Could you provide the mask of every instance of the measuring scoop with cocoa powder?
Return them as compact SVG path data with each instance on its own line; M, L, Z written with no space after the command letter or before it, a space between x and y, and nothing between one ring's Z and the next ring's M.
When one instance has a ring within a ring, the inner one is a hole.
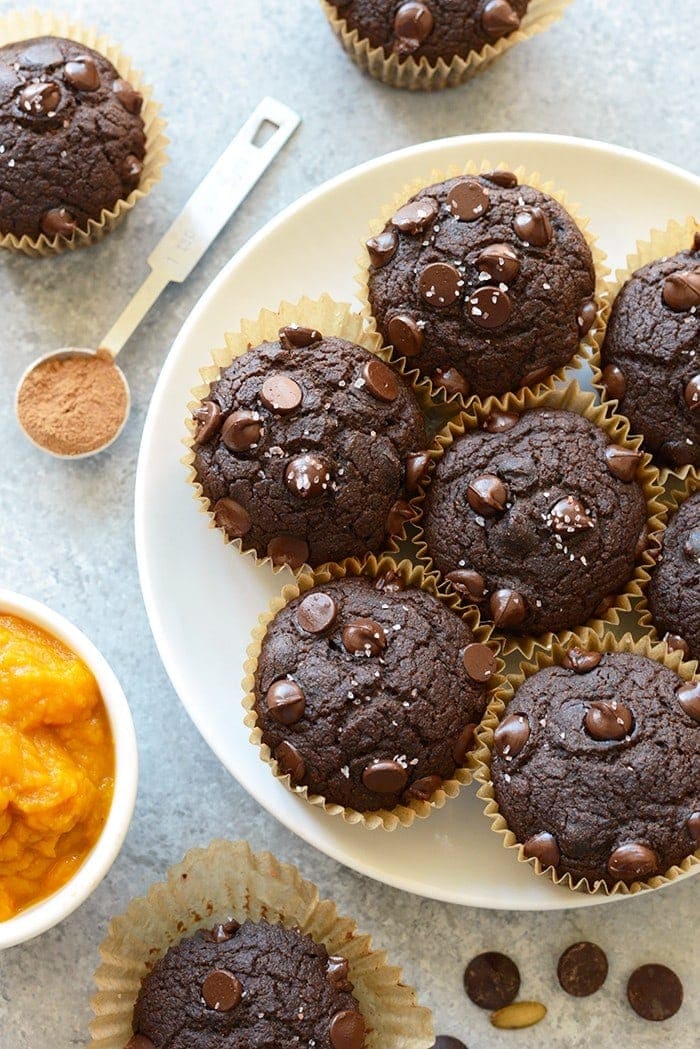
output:
M104 450L116 440L128 419L131 398L126 378L114 359L170 281L183 282L298 126L300 119L294 111L270 97L260 103L189 200L148 259L151 272L96 351L66 347L32 362L19 381L15 404L18 420L28 438L38 447L60 458L83 458Z

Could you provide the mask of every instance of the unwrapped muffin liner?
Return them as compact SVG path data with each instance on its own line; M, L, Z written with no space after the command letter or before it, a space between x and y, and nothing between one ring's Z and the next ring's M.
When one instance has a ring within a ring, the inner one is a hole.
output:
M187 468L187 480L193 487L200 510L208 515L210 528L217 529L227 544L231 543L242 553L252 556L258 564L267 564L276 572L283 571L285 566L275 565L269 556L261 557L254 548L244 549L242 539L232 539L216 525L212 508L197 478L194 465L196 450L194 443L197 427L192 414L209 395L211 386L231 363L251 348L256 347L266 341L277 341L281 327L297 324L314 328L326 336L335 336L356 344L388 363L388 353L383 348L381 336L375 331L368 331L363 317L358 312L353 312L348 304L335 302L326 294L315 301L304 297L297 303L282 302L276 310L263 309L255 320L242 320L238 331L225 333L225 346L212 351L213 364L199 368L201 382L192 389L185 422L188 435L182 440L188 451L181 461ZM426 408L427 398L424 390L415 391L422 408ZM399 540L405 536L405 528L396 536ZM302 571L309 566L303 566L294 572Z
M116 45L93 29L86 27L69 15L31 10L14 11L0 17L0 47L38 36L55 36L70 39L98 52L112 63L121 77L128 82L143 95L143 105L140 116L143 121L146 139L145 154L139 185L124 199L120 199L111 209L103 208L99 221L90 219L86 230L78 229L68 238L61 236L49 237L43 234L36 238L11 234L0 235L0 246L34 257L46 257L96 243L112 230L140 199L146 196L160 179L167 160L166 149L165 122L160 115L160 105L154 100L152 88L144 84L142 74L133 68L131 62Z
M457 55L449 63L440 57L433 65L425 56L417 60L411 56L401 59L395 53L387 58L382 47L373 47L367 39L362 37L357 29L351 31L338 8L325 0L321 0L321 6L342 46L360 69L386 84L398 88L431 91L459 85L470 79L514 46L549 28L562 17L571 0L531 0L518 30L484 46L480 51L471 51L465 59Z
M584 628L559 636L547 650L539 650L526 662L522 662L518 672L509 675L494 691L486 714L477 732L477 746L475 757L478 764L474 778L481 784L476 794L485 804L484 814L491 822L492 831L501 836L504 848L515 852L518 862L529 864L536 875L545 877L553 883L577 892L607 895L634 895L664 886L700 865L700 849L663 873L646 881L637 881L629 884L619 881L612 887L602 880L591 883L585 878L575 880L571 873L559 874L554 867L544 867L539 859L526 857L523 846L509 828L499 809L491 778L491 758L495 731L523 682L544 668L560 664L567 650L577 645L585 650L605 653L628 652L653 659L677 673L685 681L691 680L697 675L698 662L683 661L681 652L670 652L664 644L655 643L648 635L635 640L630 633L625 633L619 640L609 631L601 635L593 629Z
M437 463L453 443L468 431L477 429L489 414L496 411L519 413L535 408L550 408L575 412L603 430L613 443L640 451L641 437L629 437L629 421L611 411L610 407L596 403L595 395L583 391L575 380L565 387L536 391L525 389L497 398L493 397L473 402L470 408L449 422L437 436L429 454L433 461L420 491L413 501L416 511L418 561L425 566L427 571L438 575L440 592L453 593L450 584L441 577L433 563L425 538L423 517L426 492ZM632 611L632 598L639 596L639 585L646 577L648 568L653 562L654 535L662 528L663 490L649 455L644 453L636 478L643 491L647 505L647 528L649 539L646 551L638 559L633 576L605 614L593 617L580 627L589 627L601 635L606 628L620 625L620 614ZM527 659L532 659L536 647L549 649L559 636L567 635L568 630L556 634L549 632L536 637L509 635L503 640L503 654L518 652ZM496 630L494 637L501 641L501 634Z
M589 229L589 219L581 214L580 206L568 200L567 194L537 172L527 172L523 165L512 169L504 161L495 165L486 159L478 163L471 161L461 168L453 164L445 170L432 170L429 175L417 177L401 189L370 223L357 260L358 269L355 280L358 286L358 295L368 331L377 331L377 325L372 313L369 294L370 260L366 240L382 232L386 224L401 206L423 189L459 176L479 175L492 170L510 170L516 175L519 185L525 185L547 194L561 205L576 224L590 249L595 271L595 295L597 310L595 323L581 340L577 351L567 363L554 371L545 379L532 385L534 389L550 388L566 380L568 371L580 369L600 352L609 313L609 303L605 293L606 281L610 271L606 264L606 255L598 245L597 236ZM474 395L448 394L444 388L434 385L429 377L422 375L408 359L389 346L390 358L413 383L417 391L424 390L438 406L444 406L455 411L463 409L474 400Z
M663 230L654 229L648 235L648 240L637 240L636 251L627 256L625 267L615 271L614 277L608 279L605 291L609 304L607 312L608 317L617 296L625 284L637 270L655 261L691 249L695 232L700 232L700 218L688 217L682 223L672 219ZM594 349L590 363L593 374L593 383L603 400L613 405L618 412L623 413L616 398L607 399L602 380L602 361L601 352L603 341L602 337ZM681 481L689 476L698 475L697 469L690 465L675 467L670 467L659 460L659 470L661 482L665 484L669 479L676 478Z
M330 955L341 955L349 961L349 977L367 1025L366 1049L429 1049L434 1040L431 1011L417 1004L415 990L403 984L401 970L388 964L385 952L372 949L370 937L357 931L355 922L339 915L334 902L320 899L318 889L300 875L295 867L280 862L268 852L253 853L247 842L217 840L205 848L192 849L181 862L167 872L166 880L152 885L146 896L132 900L125 913L113 919L100 949L102 961L94 976L97 991L91 1002L93 1013L90 1049L124 1049L132 1034L132 1014L142 980L166 950L197 930L229 919L263 921L297 929L325 946Z
M457 600L439 594L435 581L423 568L405 560L398 562L386 555L378 558L370 554L365 560L348 559L338 564L327 564L312 572L306 572L298 577L295 585L287 585L271 603L269 609L260 616L247 651L243 684L244 694L245 724L250 730L250 741L259 748L261 759L271 766L274 776L293 792L332 816L339 816L348 824L361 824L371 830L381 828L388 831L411 826L416 818L425 819L436 809L441 808L449 798L456 798L462 786L470 783L475 762L470 751L465 767L455 771L451 779L445 780L429 801L413 799L390 810L383 809L363 813L328 801L322 796L310 793L305 785L292 785L289 775L281 772L267 745L263 742L255 706L255 674L263 642L270 625L279 611L291 601L315 586L346 577L364 576L372 580L388 572L397 572L405 585L426 590L453 610L457 604ZM475 641L487 644L491 641L492 628L481 624L477 609L471 608L459 613L473 634ZM487 690L500 680L504 662L498 658L496 671L488 685ZM495 654L498 649L492 644Z

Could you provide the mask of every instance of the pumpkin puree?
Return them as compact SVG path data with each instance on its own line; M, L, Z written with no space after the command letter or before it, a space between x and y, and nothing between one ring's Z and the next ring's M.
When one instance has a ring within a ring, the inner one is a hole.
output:
M61 888L81 865L101 833L110 808L114 782L114 748L108 717L95 677L73 652L36 626L12 615L0 615L0 922Z

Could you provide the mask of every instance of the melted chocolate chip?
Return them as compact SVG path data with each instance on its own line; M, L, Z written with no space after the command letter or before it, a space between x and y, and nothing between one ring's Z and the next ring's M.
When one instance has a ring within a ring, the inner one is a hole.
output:
M333 1049L361 1049L364 1045L366 1028L364 1019L361 1013L356 1010L346 1010L335 1014L331 1021L329 1032L330 1042Z
M602 653L594 651L588 651L576 646L570 647L562 660L562 666L573 671L578 674L584 674L589 672L596 668L600 663L602 659Z
M607 399L620 400L625 396L627 386L624 374L620 368L616 365L610 364L603 371L601 380Z
M475 742L477 725L469 723L462 730L453 747L453 757L457 765L460 766L464 763L467 754L473 747Z
M679 271L666 278L663 289L662 295L664 303L670 308L677 311L687 311L700 305L700 269Z
M591 518L587 509L577 497L567 496L557 501L550 510L551 526L555 532L569 534L589 529L594 527L594 522Z
M232 451L244 451L256 447L259 443L262 432L262 424L259 413L246 410L238 410L231 413L224 422L222 427L221 438L224 444Z
M481 177L494 184L502 188L510 189L515 188L518 184L518 180L516 175L508 170L496 169L484 173Z
M376 268L380 268L387 264L393 257L398 247L398 237L396 233L392 231L385 231L367 240L366 245L370 258L371 264Z
M687 821L687 828L696 845L700 845L700 811L694 811L689 817Z
M387 519L386 526L387 534L391 536L399 536L403 533L406 523L414 519L417 514L417 510L409 503L403 500L397 500L390 509Z
M679 704L683 711L696 722L700 723L700 681L693 681L682 684L677 690L676 694Z
M633 714L627 705L616 700L600 700L592 702L584 717L584 726L589 735L594 739L600 741L620 741L630 734L633 727Z
M337 605L331 596L320 591L313 591L306 595L297 608L296 613L297 621L302 630L312 634L324 633L334 622L337 615Z
M616 445L609 445L605 451L605 459L608 470L617 478L628 483L634 480L643 457L641 453L628 448Z
M404 584L402 578L396 571L391 570L378 575L375 581L375 590L382 592L401 592L404 588Z
M65 78L70 85L76 89L85 92L95 91L100 86L100 76L95 62L89 56L81 55L66 63L64 70Z
M490 474L483 474L473 479L469 484L467 490L467 499L472 510L479 515L494 516L504 511L508 497L508 489L498 476Z
M393 402L398 395L399 390L398 379L392 370L380 360L374 359L364 364L362 374L367 391L378 400L388 403Z
M690 649L688 643L681 636L667 632L662 639L670 652L679 651L682 653L684 659L687 659L690 653Z
M298 784L304 777L306 770L304 759L296 747L288 741L283 741L277 747L274 753L280 772L284 775L289 775L290 779L293 784Z
M362 654L368 656L378 656L386 647L387 641L385 632L381 625L369 618L357 618L344 626L342 632L342 639L345 649L352 654Z
M540 206L533 206L522 209L516 214L513 225L514 230L519 239L527 244L537 247L544 247L552 240L553 232L549 216Z
M492 593L489 604L492 617L496 626L510 629L518 626L523 623L527 615L527 605L525 599L519 592L509 588L501 588Z
M448 193L446 202L448 207L456 219L463 222L472 222L480 219L486 214L490 207L490 199L488 191L476 178L466 178L455 183Z
M512 758L518 755L524 748L530 736L530 727L528 717L523 714L509 714L500 722L494 733L494 750L502 758Z
M352 986L348 978L349 970L349 964L346 958L339 956L329 956L327 964L327 979L330 986L337 991L350 991Z
M291 351L295 349L305 348L322 341L323 337L321 333L317 330L312 328L295 325L290 325L280 329L279 334L280 345L286 350Z
M418 453L412 453L407 456L405 466L405 490L410 495L416 494L428 473L431 459L427 452L420 452Z
M696 411L700 406L700 375L695 375L688 382L684 390L684 400L687 407L692 411Z
M270 714L276 722L289 726L297 723L303 717L306 706L306 701L304 693L300 686L294 681L287 678L283 678L273 683L267 691L266 696L267 706Z
M482 600L485 594L485 581L482 575L474 570L466 569L457 569L447 574L446 578L453 588L461 595L474 602L478 602Z
M142 174L143 168L143 164L141 160L133 154L129 154L125 159L122 169L124 179L130 182L137 182Z
M423 328L408 314L397 314L391 318L388 324L388 333L390 342L399 354L408 358L418 356L423 345L424 337Z
M230 498L225 497L217 501L212 510L216 525L221 528L232 538L241 538L249 532L252 526L251 519L247 511L241 504Z
M438 215L438 206L436 201L429 197L423 197L417 200L412 201L403 206L396 212L391 221L394 226L403 232L415 235L422 232L432 225Z
M235 975L224 969L215 969L206 976L203 982L201 991L202 997L209 1008L221 1012L229 1012L239 1004L243 991L242 985Z
M264 380L260 394L260 399L265 407L278 414L288 414L298 408L302 401L302 391L298 383L293 379L284 375L273 375Z
M467 379L455 368L449 367L447 368L439 368L434 371L431 377L431 380L435 387L443 388L449 397L460 395L464 397L468 396L470 392L470 385Z
M577 317L577 322L580 335L583 338L591 329L596 321L597 313L596 301L592 297L582 300Z
M410 797L422 801L429 801L430 799L441 786L443 781L441 777L437 775L430 775L417 780L408 787L406 794Z
M20 91L18 97L19 107L22 113L31 116L49 116L55 112L61 101L61 92L58 84L52 81L43 81L27 83Z
M398 55L408 55L418 50L421 44L430 34L434 27L434 18L428 4L414 0L402 3L398 9L395 16L393 26L395 38L394 49Z
M485 248L478 256L475 263L477 269L499 283L512 284L520 273L521 265L517 252L510 245L503 243L495 243Z
M59 207L48 210L43 216L41 222L42 232L48 237L52 238L56 236L70 237L75 231L77 227L76 221L71 213L64 207Z
M131 114L138 115L141 111L143 103L143 97L141 93L136 90L126 81L121 78L113 82L112 89L122 106Z
M692 561L700 563L700 527L696 527L688 530L683 541L683 549L685 557Z
M514 427L519 420L520 416L515 413L502 411L498 412L493 412L486 416L481 428L490 433L501 433L506 432Z
M617 879L627 883L640 879L649 877L658 872L659 864L658 856L654 850L644 844L633 842L621 844L610 856L607 865L609 873Z
M465 649L463 655L463 664L469 676L475 681L482 683L488 682L496 671L496 657L493 651L489 646L479 643L470 643Z
M269 541L267 548L267 554L275 565L285 565L293 569L300 568L309 558L309 547L305 540L288 534L280 534Z
M324 457L309 453L307 453L293 459L287 464L284 477L287 489L295 496L302 499L322 495L331 482L332 478L330 465Z
M559 847L555 838L551 833L546 832L542 832L532 836L524 842L523 847L524 855L528 858L534 858L538 859L544 868L551 867L557 867L560 861L561 856Z
M197 445L201 445L206 443L212 439L218 432L221 426L222 420L222 414L220 406L215 401L204 401L199 407L194 410L193 417L197 424L197 429L194 440Z
M512 309L511 301L507 292L496 286L488 285L478 288L469 298L466 309L469 319L477 326L489 330L503 326L509 319Z
M418 284L420 295L426 304L436 309L444 309L453 305L461 296L464 282L458 270L448 263L437 262L427 265L420 274Z
M394 794L403 790L408 780L408 772L397 760L376 760L365 768L362 774L362 780L365 787L372 792L382 794Z

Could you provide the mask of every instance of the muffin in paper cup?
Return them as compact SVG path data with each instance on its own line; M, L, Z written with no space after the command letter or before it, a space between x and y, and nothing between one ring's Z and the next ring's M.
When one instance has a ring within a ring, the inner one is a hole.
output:
M608 301L607 312L608 320L614 303L623 287L636 271L658 260L673 256L691 248L695 237L700 237L700 218L688 217L682 223L672 219L663 230L653 229L648 235L648 239L637 241L636 250L627 256L625 267L616 270L614 276L609 277L606 285L605 294ZM605 402L612 404L619 414L624 414L618 399L609 393L603 381L601 352L604 340L604 334L593 349L590 364L593 375L593 384ZM691 465L671 467L659 460L660 479L663 484L675 478L681 481L699 472Z
M388 964L385 952L373 949L369 935L359 933L353 920L340 916L333 901L320 899L317 887L304 879L295 867L280 862L268 852L253 853L247 842L217 840L207 847L190 850L182 862L168 870L166 880L152 885L146 896L132 900L125 913L113 919L100 949L102 961L94 976L97 992L91 1000L92 1012L90 1049L124 1049L132 1034L132 1014L142 981L157 959L186 936L228 920L276 923L301 932L326 947L329 954L346 958L349 964L349 976L367 1026L365 1049L429 1049L434 1039L431 1012L417 1003L415 991L402 983L401 970Z
M573 381L564 387L535 391L527 389L498 398L476 401L439 432L429 453L432 462L425 474L419 494L414 497L417 555L418 561L425 566L427 572L437 574L440 593L457 596L451 584L441 576L433 562L424 534L424 506L428 487L437 464L451 445L468 431L477 429L492 412L520 414L533 408L554 408L579 414L599 428L617 445L640 452L641 437L630 437L628 420L613 413L609 407L598 404L594 394L582 391L577 382ZM653 563L654 535L660 530L663 511L663 489L649 455L644 452L636 476L647 503L646 548L643 555L640 551L634 573L622 592L606 599L589 620L575 628L588 627L602 634L606 627L620 626L620 614L632 611L632 599L639 595L639 585L646 577L648 566ZM504 636L496 629L493 637L502 642L504 655L517 652L529 660L537 647L550 648L559 636L565 636L569 631L549 632L536 636L511 634ZM459 597L459 607L465 607L463 598Z
M390 809L360 812L329 801L320 795L311 793L305 785L293 785L290 775L281 769L263 738L255 707L256 674L262 647L270 624L285 606L314 587L347 577L363 576L373 581L383 576L399 578L404 586L425 590L459 615L472 633L475 645L488 646L495 657L485 694L499 681L504 662L496 656L497 648L491 640L492 630L481 623L476 609L457 610L455 599L439 594L433 577L407 560L397 561L385 554L379 558L371 555L362 561L349 559L341 563L323 566L314 572L301 574L294 585L285 586L280 596L273 600L268 610L260 616L258 624L254 629L245 667L243 706L246 712L244 722L250 730L250 742L259 748L261 759L270 765L275 776L291 790L309 803L322 809L331 816L340 816L346 823L362 825L371 830L381 828L388 831L411 826L415 819L426 819L434 809L441 808L449 798L456 798L462 786L471 783L473 763L471 753L467 752L464 767L456 769L451 778L444 780L428 800L412 798Z
M528 172L522 165L512 169L502 161L495 165L486 158L478 164L472 160L462 167L452 165L444 170L432 170L429 175L419 176L404 186L370 223L366 236L362 241L355 280L358 287L357 294L369 331L377 331L377 324L373 314L369 296L370 262L367 240L381 234L385 226L398 209L422 190L460 176L478 176L498 171L515 174L519 185L532 188L548 195L564 209L578 228L590 250L595 274L595 318L586 334L580 339L577 350L567 362L545 376L538 378L536 373L525 385L532 389L550 388L566 379L570 371L577 371L600 352L609 313L609 305L605 290L605 282L610 272L606 264L606 256L597 243L597 236L590 229L590 220L582 214L579 204L569 201L567 193L537 172ZM409 358L401 355L394 347L389 346L390 360L399 366L402 372L413 381L416 390L425 390L437 407L455 412L463 409L475 398L472 394L449 390L432 382L430 377L420 372Z
M325 0L321 0L321 6L343 48L361 70L388 85L405 89L431 91L459 85L470 79L514 46L548 29L562 17L571 0L531 0L518 29L485 46L479 51L472 51L465 57L457 55L448 62L443 58L431 63L425 56L417 60L409 55L403 58L393 52L388 58L382 46L375 47L355 29L350 29L341 9Z
M188 451L181 461L187 468L187 482L192 485L201 512L208 515L210 528L219 530L226 544L233 543L240 552L252 556L257 564L267 564L277 573L285 567L284 563L259 554L253 546L246 548L244 539L231 537L215 523L214 509L198 478L195 467L197 424L193 416L209 395L211 386L231 363L249 350L267 342L276 342L283 327L306 327L314 329L324 337L337 337L359 346L388 365L388 353L383 349L380 334L367 330L364 318L345 303L337 303L326 294L316 301L303 297L298 303L282 302L277 310L263 309L255 320L242 320L238 331L225 334L225 346L212 352L213 363L199 369L201 382L192 389L185 422L188 435L182 440ZM413 511L400 490L388 518L387 542L390 534L403 539ZM391 368L404 388L411 390L424 413L430 405L425 390L413 390L410 378L402 377L400 368ZM287 563L296 573L305 567L300 557L296 564ZM428 443L427 436L423 447L414 449L417 455L421 455Z
M516 854L518 862L529 864L535 874L573 891L607 895L634 895L664 886L700 865L700 849L660 875L630 883L620 880L610 887L603 879L592 883L585 878L576 879L569 873L559 874L554 866L545 866L539 858L526 855L523 843L518 842L500 811L495 795L491 775L491 760L495 731L523 683L542 669L560 665L570 649L579 648L585 653L602 653L625 652L647 657L674 671L686 682L696 680L698 662L684 662L681 653L668 651L666 645L655 643L648 635L637 639L627 632L619 640L608 630L602 635L588 627L553 640L551 647L539 650L526 662L522 662L518 672L510 674L494 691L487 713L477 733L478 744L475 754L478 765L473 778L480 784L477 795L485 804L484 813L491 823L491 830L501 836L503 847Z
M14 11L0 17L0 47L42 36L62 37L83 45L99 53L111 62L121 77L144 96L140 115L143 122L146 139L144 160L138 186L111 208L103 208L98 222L90 218L86 229L77 228L70 237L58 235L50 237L43 233L39 237L4 235L0 234L0 246L33 257L46 257L96 243L112 230L140 199L146 196L161 178L163 169L167 161L165 129L166 125L160 114L160 105L154 100L152 88L144 83L141 73L134 69L129 59L110 40L93 29L86 27L69 15L31 10Z

